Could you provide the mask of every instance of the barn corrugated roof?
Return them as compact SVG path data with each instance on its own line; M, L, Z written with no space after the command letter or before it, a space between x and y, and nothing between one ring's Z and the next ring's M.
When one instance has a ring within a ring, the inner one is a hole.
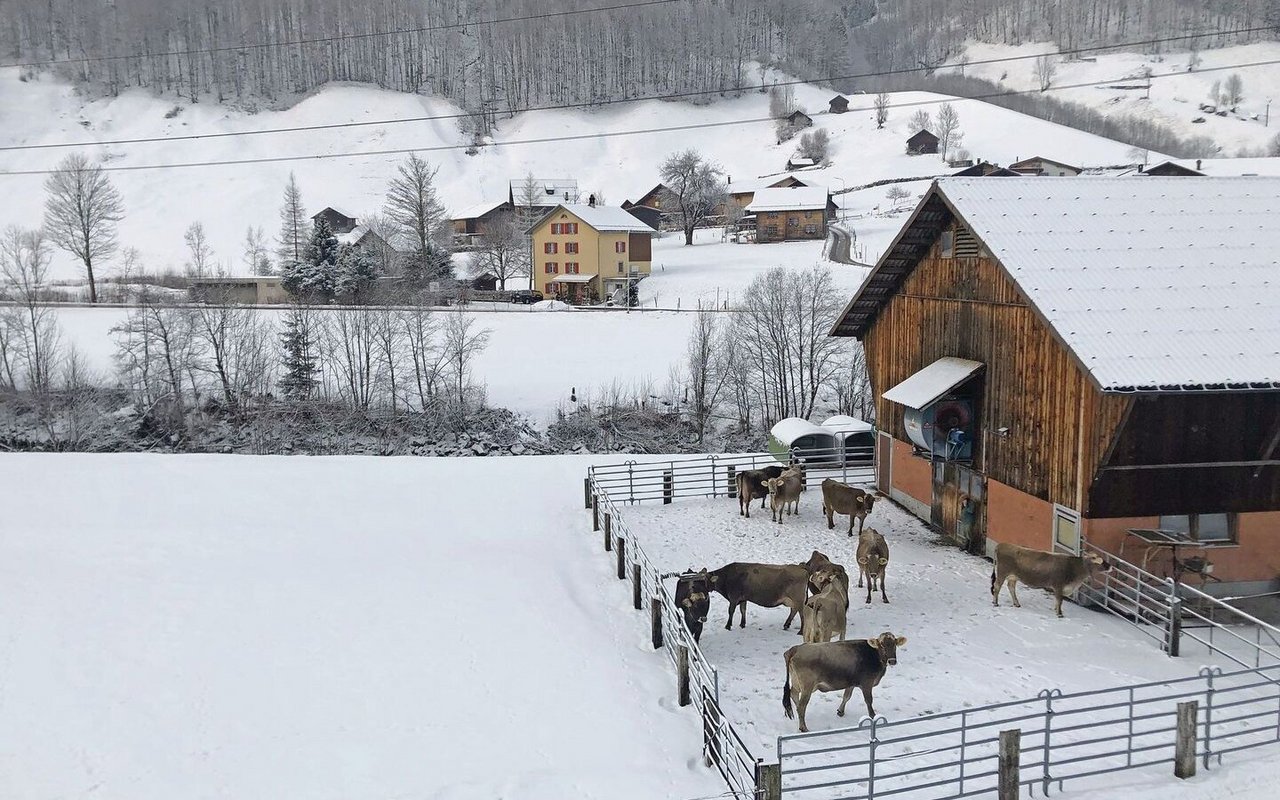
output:
M1054 179L1016 178L994 181L981 178L947 178L938 180L848 307L836 331L861 335L925 250L949 210L956 215L990 251L1037 312L1103 390L1146 392L1280 387L1280 178L1255 177L1213 178L1148 177L1144 179L1083 177Z
M827 208L829 197L828 188L820 186L798 186L794 187L766 188L756 191L750 204L744 209L749 212L823 209Z

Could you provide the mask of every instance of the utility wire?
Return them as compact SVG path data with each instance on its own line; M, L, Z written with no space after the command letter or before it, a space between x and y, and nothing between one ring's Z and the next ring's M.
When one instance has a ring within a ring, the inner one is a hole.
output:
M243 159L133 165L101 166L103 172L115 172L274 163L297 161L327 160L469 149L475 145L464 143L447 145L285 156L273 156ZM596 139L727 127L777 121L770 116L713 122L543 137L487 143L485 147L503 147ZM1106 85L1134 79L1128 77L1055 86L1044 89L1013 90L961 97L956 96L943 98L890 104L888 108L899 109L996 98ZM1280 64L1280 58L1201 69L1197 72L1210 72ZM54 175L58 169L0 171L0 176ZM1182 70L1141 76L1152 80L1185 74ZM872 111L875 106L851 107L849 111Z
M138 53L118 55L54 59L39 61L0 64L0 68L7 67L42 67L67 63L84 64L120 60L162 58L255 50L282 47L328 43L339 41L417 34L445 30L582 15L614 10L626 10L671 4L684 0L640 0L635 2L589 8L532 14L510 17L441 24L388 31L342 34L325 37L170 51L155 53Z
M40 144L0 146L0 151L59 149L78 147L188 141L286 133L304 132L462 119L469 117L474 113L458 113L259 129L244 131L230 131L80 142L63 142ZM944 67L916 67L781 81L765 84L736 87L724 86L713 89L637 96L575 103L520 107L500 110L505 114L581 109L652 100L668 101L700 96L740 92L747 93L776 86L790 86L892 76L959 67L951 65ZM1135 47L1209 36L1234 35L1271 29L1258 27L1141 40L1072 49L1049 55L1074 55L1110 49ZM1030 54L986 59L968 62L965 68L1040 58L1046 54ZM1221 68L1202 68L1198 72L1209 72Z

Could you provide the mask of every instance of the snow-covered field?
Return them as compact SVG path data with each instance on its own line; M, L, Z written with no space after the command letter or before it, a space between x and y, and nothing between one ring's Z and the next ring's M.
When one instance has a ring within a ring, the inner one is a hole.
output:
M0 462L0 797L141 800L208 798L325 800L674 799L717 795L725 789L717 774L701 767L699 717L676 706L668 661L650 648L646 619L630 610L630 591L614 578L581 509L581 481L588 459L564 457L488 460L6 454Z
M1264 125L1269 101L1280 97L1280 42L1265 42L1200 51L1200 66L1194 71L1188 69L1191 54L1184 49L1156 55L1126 52L1101 52L1088 55L1089 61L1058 61L1054 86L1101 82L1107 85L1052 90L1052 97L1088 106L1104 114L1130 115L1153 119L1177 131L1181 136L1210 136L1223 148L1222 155L1236 156L1242 148L1263 149L1280 130L1280 109L1272 109L1277 115L1270 127ZM966 75L983 78L1015 90L1039 89L1032 58L1000 63L971 63L963 69ZM1057 45L1042 42L1015 46L973 42L964 50L971 62L1057 52ZM1200 111L1200 103L1217 105L1209 95L1214 82L1224 83L1232 73L1242 77L1244 92L1237 113L1222 117ZM1152 79L1149 100L1142 89L1120 89L1115 86L1143 86L1142 68L1149 67L1153 74L1178 73ZM1071 159L1049 156L1072 163Z
M375 121L455 114L458 110L444 101L356 85L329 85L286 110L248 114L231 108L132 91L115 98L86 101L68 85L45 76L22 83L16 69L0 69L0 145L83 143L85 153L114 167L346 153L358 154L345 158L111 173L127 206L119 237L123 246L139 248L146 269L180 268L187 257L182 233L192 221L203 222L218 263L242 272L241 243L250 225L275 233L282 190L290 171L295 172L309 211L332 205L360 215L381 208L387 183L402 155L359 155L378 150L418 148L439 171L438 182L446 206L457 209L484 200L506 197L506 181L526 175L578 178L582 191L593 192L613 206L638 197L656 183L659 161L676 149L693 146L720 163L735 182L781 173L796 142L777 143L767 117L767 98L759 92L706 105L645 101L594 110L528 112L500 123L495 144L470 157L457 147L462 139L451 119L318 131L124 145L96 145L105 140L243 131L351 121ZM924 93L898 93L886 127L877 130L869 96L854 94L849 114L826 114L830 90L800 85L796 98L832 136L831 166L800 173L805 180L838 190L889 177L934 175L949 172L939 156L907 157L904 144L915 102L934 110L946 97ZM1027 155L1031 142L1047 156L1088 165L1123 163L1128 146L976 101L958 101L966 148L978 157L1005 162ZM5 221L27 226L40 223L44 176L0 175L0 192L13 199ZM0 151L0 171L51 169L69 150ZM721 126L701 130L697 136L656 132L534 144L515 142L588 132L616 134L658 127L705 124ZM56 256L55 275L68 279L79 275L69 256ZM720 278L712 276L696 293L713 297ZM772 261L774 253L738 256L743 261ZM865 201L867 211L883 200L882 190ZM654 281L654 290L669 296L681 294Z

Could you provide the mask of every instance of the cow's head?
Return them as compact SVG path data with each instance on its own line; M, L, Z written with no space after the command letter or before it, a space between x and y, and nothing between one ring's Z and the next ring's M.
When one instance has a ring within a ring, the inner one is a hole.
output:
M873 508L876 497L876 495L870 493L866 493L860 498L862 513L866 514L870 514Z
M829 584L836 579L836 571L832 566L828 565L817 570L810 576L810 581L819 593Z
M896 665L896 652L897 648L904 646L907 641L905 637L898 637L887 631L877 637L866 640L869 645L876 649L883 663L890 666Z
M679 603L687 624L696 641L700 641L700 635L710 609L710 593L713 576L709 576L705 568L699 572L680 577L680 581L686 590L683 597Z
M1091 551L1086 551L1082 557L1087 568L1091 570L1095 568L1105 572L1111 569L1111 563L1098 553Z
M785 481L781 478L771 478L764 481L766 487L770 495L776 494L778 488L782 486Z
M831 563L829 558L818 550L814 550L808 561L801 563L811 575L823 567Z

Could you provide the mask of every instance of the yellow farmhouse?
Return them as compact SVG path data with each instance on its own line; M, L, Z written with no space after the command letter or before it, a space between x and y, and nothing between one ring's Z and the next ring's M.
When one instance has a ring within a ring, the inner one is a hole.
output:
M621 208L582 204L562 204L555 207L532 227L532 255L531 288L541 292L548 298L557 298L574 304L599 302L626 288L628 283L648 275L651 269L651 236L653 229Z

